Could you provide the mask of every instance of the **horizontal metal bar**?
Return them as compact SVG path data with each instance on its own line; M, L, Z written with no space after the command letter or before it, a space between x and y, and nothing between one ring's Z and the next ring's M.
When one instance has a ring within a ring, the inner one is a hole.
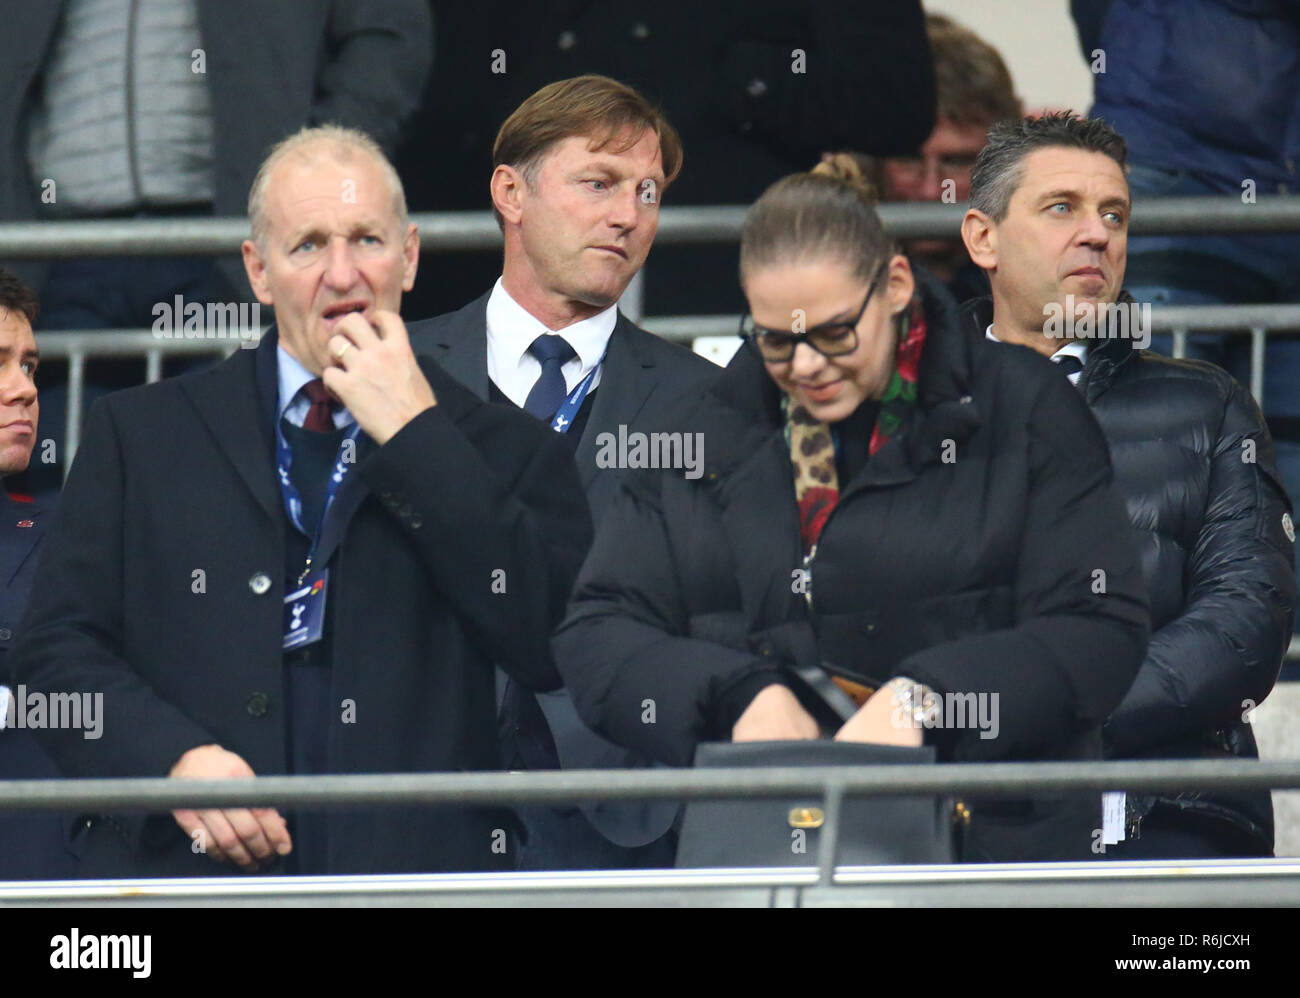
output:
M241 217L208 218L190 216L174 218L60 220L0 223L0 259L58 259L93 256L218 255L235 254L250 231L247 220ZM1246 205L1236 195L1191 198L1150 198L1135 203L1130 229L1133 235L1218 232L1248 233L1300 231L1300 196L1266 196ZM416 213L410 217L419 226L421 250L438 252L499 249L502 235L490 211ZM737 241L747 208L741 205L665 207L661 212L657 238L660 245ZM886 229L897 238L957 237L966 204L889 203L877 207Z
M1300 759L1292 760L1203 760L1087 762L951 763L938 765L735 769L585 770L538 772L418 773L259 777L245 780L185 781L165 778L69 779L0 782L0 811L81 810L109 811L246 806L345 808L351 805L450 804L483 805L522 802L574 803L601 800L652 799L719 799L823 794L836 788L854 796L945 795L1012 796L1041 791L1077 790L1300 789Z
M1088 905L1155 907L1172 905L1227 906L1300 904L1300 865L1293 859L1116 862L836 868L833 885L820 886L815 868L595 871L543 873L388 875L317 877L225 877L155 880L0 882L0 906L284 906L435 905L504 906L595 905L677 906L730 905L810 907L850 905L1020 907Z
M1270 332L1287 331L1300 331L1300 304L1243 304L1239 305L1152 306L1149 332L1157 333L1175 332L1181 329L1214 335L1250 335L1252 328L1264 328ZM702 336L736 336L738 331L740 315L697 315L686 316L649 317L640 322L643 327L665 339L677 342L687 342Z
M1241 304L1239 305L1153 306L1151 312L1151 328L1153 332L1171 332L1184 327L1194 333L1208 332L1219 333L1249 334L1252 328L1263 327L1271 331L1300 331L1300 304Z
M244 329L230 328L222 338L203 338L159 337L150 330L132 329L116 329L38 332L38 342L42 359L63 358L79 352L89 359L99 357L146 357L155 350L166 356L230 353L241 347L256 348L264 330L252 328Z
M195 354L230 351L242 345L254 345L262 333L257 328L230 328L225 330L224 338L162 337L147 329L126 329L43 332L38 335L43 357L65 357L75 350L88 356L143 356L152 350L161 350L164 355ZM1253 305L1193 306L1160 306L1151 308L1151 332L1187 329L1217 335L1250 335L1251 328L1264 328L1271 332L1300 330L1300 305ZM732 315L647 317L640 324L663 338L678 341L688 341L701 336L734 336L738 330L739 316Z

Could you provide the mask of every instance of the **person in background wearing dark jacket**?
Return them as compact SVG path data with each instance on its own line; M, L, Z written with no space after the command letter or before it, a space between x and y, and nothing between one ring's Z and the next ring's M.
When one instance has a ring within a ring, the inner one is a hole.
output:
M7 676L7 655L27 602L44 531L46 508L7 489L0 495L0 781L58 778L58 770L28 730L20 729L18 702L9 687L17 685ZM0 268L0 474L8 478L28 468L39 425L39 402L35 379L40 355L31 329L40 311L35 293L14 275ZM64 822L56 815L36 813L0 815L0 881L16 879L53 879L73 875L73 857L64 844Z
M490 4L436 2L437 46L428 92L397 165L407 183L413 210L480 210L499 123L530 95L551 82L594 72L620 79L665 111L689 152L688 165L673 186L672 205L748 205L771 183L830 149L853 149L875 155L907 154L924 142L934 123L934 81L920 0L863 3L859 0L754 0L699 3L695 0L662 0L652 6L587 0L495 0ZM743 304L734 280L734 251L730 245L677 243L659 246L645 274L645 315L738 314ZM438 314L461 306L463 287L485 287L497 277L495 255L447 255L438 280L418 283L410 307L420 314Z
M965 203L969 196L971 170L991 125L1000 120L1021 115L1021 103L1015 92L1010 72L998 51L971 30L940 14L927 14L926 24L935 72L939 116L931 133L913 155L880 159L881 200L939 203ZM989 294L986 275L971 262L959 239L910 240L903 246L909 258L940 278L958 301Z
M503 273L490 291L454 313L410 325L413 348L429 355L482 398L519 407L550 425L574 452L594 522L598 523L615 492L618 468L600 460L600 440L656 431L676 413L677 400L721 372L711 361L642 330L621 314L617 302L651 250L658 224L660 198L681 167L684 150L668 120L637 92L610 78L590 75L549 84L527 99L502 125L495 147L491 194L505 237ZM625 868L671 866L676 803L601 803L577 808L519 807L528 835L520 854L523 869ZM514 769L632 768L648 761L599 737L581 723L565 690L536 695L511 682L503 692L504 761ZM547 344L559 352L548 362Z
M1147 612L1132 536L1115 492L1104 440L1082 402L1042 359L1013 348L979 349L959 327L955 304L934 278L921 277L888 243L869 195L841 158L776 183L750 208L741 236L741 281L753 315L744 324L747 345L703 396L681 415L680 430L700 434L708 449L700 478L671 471L630 471L600 527L565 621L554 641L561 670L585 721L608 737L673 765L689 766L699 742L818 738L914 745L933 737L942 760L1100 759L1100 725L1128 689L1146 648ZM979 862L1091 858L1091 829L1101 822L1099 794L1079 794L1027 801L971 801L962 859ZM824 663L861 708L845 725L819 730L815 700L799 675ZM997 732L930 712L965 695L995 706ZM647 701L655 705L655 724L643 723Z
M1124 140L1104 122L1060 114L998 124L977 163L962 235L973 260L988 271L994 296L968 304L963 325L970 337L1019 344L1057 362L1094 413L1108 440L1117 483L1140 541L1144 575L1150 595L1153 635L1137 679L1103 728L1108 758L1255 758L1258 750L1246 716L1272 690L1288 643L1296 598L1290 505L1278 477L1269 432L1253 399L1226 372L1204 361L1177 361L1140 349L1142 314L1129 295L1122 295L1130 205ZM1116 800L1107 857L1176 858L1272 855L1273 833L1271 794L1263 790L1128 795L1122 812Z

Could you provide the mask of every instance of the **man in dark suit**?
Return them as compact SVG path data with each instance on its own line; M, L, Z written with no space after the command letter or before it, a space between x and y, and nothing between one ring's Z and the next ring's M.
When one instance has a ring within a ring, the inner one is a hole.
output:
M18 703L7 685L7 656L31 591L32 579L44 531L46 510L28 497L8 488L0 493L0 781L56 778L59 772L25 725L19 727ZM40 357L31 327L39 313L36 296L20 279L0 267L0 477L16 476L27 469L36 439L39 420L39 402L34 380ZM0 880L61 878L73 875L73 860L63 841L63 822L58 816L45 814L0 815Z
M617 301L646 258L657 230L660 197L682 167L681 141L667 120L636 91L604 76L584 76L547 85L522 103L502 126L495 143L490 195L504 234L504 272L492 290L459 311L411 325L412 343L483 398L515 405L549 423L574 452L594 520L598 522L616 489L615 442L666 425L678 399L719 372L711 362L640 329L617 311ZM660 804L596 805L579 809L521 808L529 834L521 858L526 869L655 867L671 865L675 842L669 833L677 806ZM502 711L506 753L519 768L627 768L651 763L598 737L581 723L566 692L538 696L507 683Z
M520 414L481 403L429 360L416 361L397 310L415 275L419 246L397 176L374 142L359 132L325 126L297 133L273 149L255 179L248 204L253 237L242 246L249 280L260 301L276 308L277 322L254 350L240 351L217 368L118 393L97 403L62 500L12 669L35 692L90 691L103 694L102 731L92 743L71 730L42 731L43 741L67 775L238 778L258 774L486 770L501 766L494 731L493 661L528 689L559 685L547 643L592 531L571 457L559 439ZM433 871L512 866L505 811L449 805L281 815L273 808L178 810L171 816L88 816L83 859L87 874L202 875L232 868L310 873Z

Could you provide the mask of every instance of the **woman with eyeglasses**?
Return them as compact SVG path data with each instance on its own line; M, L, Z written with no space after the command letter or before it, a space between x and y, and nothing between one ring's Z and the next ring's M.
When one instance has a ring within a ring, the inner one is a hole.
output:
M610 739L671 765L690 765L699 742L829 738L900 745L934 744L941 760L1101 759L1099 726L1126 691L1145 653L1146 601L1123 508L1113 492L1107 446L1079 394L1050 362L1026 349L990 342L959 326L955 305L936 281L921 276L890 244L860 177L842 157L776 183L749 209L741 237L740 276L751 311L741 323L745 344L703 398L684 400L679 430L702 435L703 471L630 470L596 540L555 643L558 663L585 722ZM985 862L1094 858L1103 828L1099 793L970 802L962 859ZM842 695L853 699L851 720L832 722L822 704Z

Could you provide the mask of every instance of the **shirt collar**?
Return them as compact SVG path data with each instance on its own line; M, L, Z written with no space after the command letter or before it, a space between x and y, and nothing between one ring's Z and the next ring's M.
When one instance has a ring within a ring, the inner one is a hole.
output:
M489 298L486 311L487 331L490 345L517 361L522 359L537 336L547 333L559 334L572 346L581 362L583 370L594 368L604 355L617 321L617 303L591 317L578 321L559 330L551 330L510 296L504 287L502 278L498 278Z
M277 419L282 418L286 410L304 386L316 377L285 349L282 344L277 344L278 392Z
M1078 358L1081 363L1086 363L1088 349L1086 344L1077 340L1067 340L1058 350L1054 352L1051 358L1054 362L1065 356L1073 356ZM993 327L991 323L986 327L985 338L995 342L1002 342L993 332Z

